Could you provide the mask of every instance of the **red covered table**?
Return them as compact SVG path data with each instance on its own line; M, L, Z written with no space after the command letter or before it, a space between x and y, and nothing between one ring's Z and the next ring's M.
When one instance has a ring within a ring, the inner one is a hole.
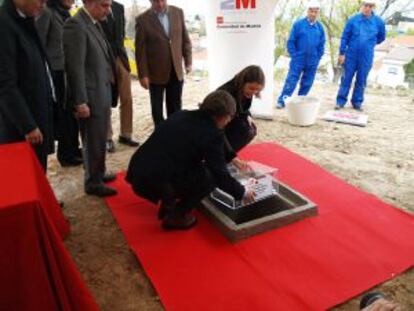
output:
M98 310L97 306L85 285L71 258L65 249L62 240L70 231L69 225L64 218L59 205L34 153L29 145L25 143L0 145L0 310L32 310L36 311L61 310Z

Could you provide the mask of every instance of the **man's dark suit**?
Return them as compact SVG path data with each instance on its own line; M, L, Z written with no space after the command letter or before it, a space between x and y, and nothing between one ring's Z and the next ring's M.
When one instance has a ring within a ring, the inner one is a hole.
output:
M57 104L54 108L55 133L55 137L58 141L57 154L58 161L61 163L69 163L75 161L76 158L80 156L79 129L78 123L74 115L72 107L66 107L67 94L66 87L66 82L64 69L63 34L63 26L66 19L70 17L69 12L56 4L53 6L46 7L36 20L36 25L39 36L43 44L50 62L57 100Z
M125 35L125 25L124 6L116 1L112 1L112 10L105 20L100 22L115 58L117 82L117 96L119 93L120 103L120 136L126 138L131 138L133 130L133 103L131 87L130 67L127 52L124 45ZM108 132L108 140L112 140L113 136L112 124L110 121Z
M115 58L119 56L126 68L130 71L128 56L124 45L125 33L125 24L124 6L116 1L112 1L112 14L109 14L105 21L100 22L108 40L111 46Z
M46 66L47 66L46 56L43 50L34 25L34 18L24 18L19 16L14 5L11 0L5 0L0 10L0 36L1 40L0 49L0 144L20 141L24 141L27 134L37 128L43 133L44 143L34 148L43 167L46 168L48 154L52 147L52 107L53 103L51 86Z
M134 154L129 165L126 180L130 183L137 194L154 202L165 199L166 191L172 190L177 198L182 199L181 208L187 211L191 209L217 185L225 191L231 194L237 199L241 199L244 193L244 187L231 177L226 167L226 160L224 152L224 133L218 129L213 118L205 112L197 110L198 111L179 111L157 127L155 131L143 145Z

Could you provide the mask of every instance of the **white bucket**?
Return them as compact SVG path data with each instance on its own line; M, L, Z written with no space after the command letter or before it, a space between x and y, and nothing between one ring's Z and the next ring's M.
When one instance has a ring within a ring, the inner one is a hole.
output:
M288 116L288 120L290 124L298 126L309 126L315 123L318 114L320 103L318 99L314 97L306 96L295 96L293 97L285 98L285 102Z

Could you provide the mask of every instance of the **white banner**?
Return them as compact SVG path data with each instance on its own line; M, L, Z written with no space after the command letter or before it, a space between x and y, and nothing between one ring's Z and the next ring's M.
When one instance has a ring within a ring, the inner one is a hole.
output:
M252 115L264 117L271 117L272 113L274 86L273 80L274 74L273 70L274 56L274 38L275 34L274 23L276 0L208 0L206 4L207 8L206 22L207 24L208 56L210 91L215 89L232 78L247 65L259 65L264 71L266 78L266 86L262 93L262 98L253 100Z

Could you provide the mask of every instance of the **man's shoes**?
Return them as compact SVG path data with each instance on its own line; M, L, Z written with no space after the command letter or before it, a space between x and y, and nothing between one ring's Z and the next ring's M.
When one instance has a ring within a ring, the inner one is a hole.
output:
M340 110L344 108L343 107L339 105L336 105L334 109L336 110Z
M116 179L116 174L112 173L105 173L102 179L104 183L107 183L112 181Z
M362 107L353 107L353 109L357 111L362 112L364 111Z
M103 197L112 196L117 194L117 190L113 188L103 185L98 185L96 186L89 186L85 188L85 192L89 195L94 195L99 197Z
M371 292L366 294L361 298L360 305L360 310L361 310L371 305L377 300L381 299L385 299L385 297L383 293L379 292Z
M165 230L187 230L193 227L194 227L197 222L197 218L191 214L189 213L188 213L184 215L176 214L170 214L165 216L162 222L162 228Z
M60 165L63 167L73 167L81 165L83 162L82 158L76 157L71 158L73 159L63 160L59 160Z
M164 203L161 203L160 207L158 211L158 215L157 216L158 220L163 220L167 215L168 214L176 207L174 206L168 205Z
M138 147L140 145L139 142L133 140L132 138L123 136L119 136L119 143L132 147Z
M284 109L285 107L283 103L277 103L276 108L279 109Z
M111 139L109 140L107 140L106 143L106 148L107 152L112 153L114 153L116 151L115 146L115 144L113 140Z

